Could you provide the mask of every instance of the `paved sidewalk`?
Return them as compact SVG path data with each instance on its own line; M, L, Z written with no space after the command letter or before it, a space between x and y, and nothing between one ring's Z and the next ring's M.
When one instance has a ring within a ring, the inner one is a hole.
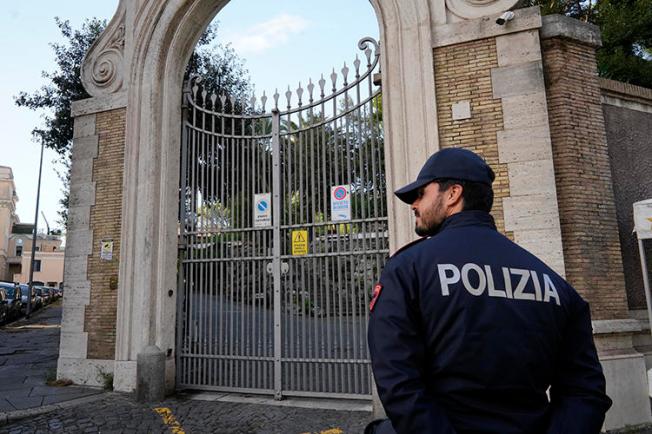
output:
M277 402L269 398L236 396L221 394L182 394L157 404L138 404L130 394L106 393L97 389L77 386L51 387L46 385L46 378L54 376L58 355L62 307L60 301L34 313L29 320L25 319L0 327L0 433L72 433L77 432L100 433L156 433L160 432L187 433L311 433L338 434L361 433L371 417L368 406L360 403L317 402L305 400L298 402L292 400Z
M60 300L35 312L30 319L22 319L0 327L0 414L40 407L101 393L98 389L77 386L51 387L46 384L48 377L54 380L59 348L60 326L62 309Z

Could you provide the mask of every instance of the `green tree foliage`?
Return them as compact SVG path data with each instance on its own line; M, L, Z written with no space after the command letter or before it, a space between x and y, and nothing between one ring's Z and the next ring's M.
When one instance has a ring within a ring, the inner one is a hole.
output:
M95 18L87 19L79 29L73 29L68 21L54 18L63 38L62 42L51 44L55 56L56 68L53 72L42 72L47 84L34 91L21 91L15 99L17 106L44 112L43 125L35 127L32 133L35 138L44 142L45 146L57 152L64 168L58 173L64 184L64 196L61 201L60 218L59 222L64 228L67 223L70 159L73 131L73 120L70 114L71 105L73 101L84 99L90 96L82 86L80 72L84 57L91 45L99 36L106 26L106 21ZM206 85L212 89L239 97L247 96L251 87L248 73L242 61L229 46L216 43L217 25L208 28L201 37L191 58L185 76L200 74L208 79Z
M642 86L652 88L652 0L526 0L524 6L540 5L543 15L552 14L563 14L580 20L598 25L601 29L603 45L597 52L598 69L601 76Z
M74 31L68 22L55 17L56 23L66 42L50 44L54 52L57 69L53 72L43 72L43 77L47 80L47 84L32 92L21 91L15 99L15 103L20 107L24 107L37 111L46 110L43 120L43 125L35 128L32 132L35 139L44 142L45 146L57 152L63 165L63 169L57 172L64 185L63 191L64 195L60 202L59 219L58 223L65 227L67 223L69 202L69 188L70 154L73 132L73 121L70 110L72 101L84 99L89 97L81 82L80 74L83 58L90 45L94 42L106 26L106 21L95 18L86 20L80 29Z
M623 1L611 0L599 2L596 8L595 23L599 25L602 32L603 46L598 52L598 61L599 71L602 76L613 79L652 88L652 0L631 0Z

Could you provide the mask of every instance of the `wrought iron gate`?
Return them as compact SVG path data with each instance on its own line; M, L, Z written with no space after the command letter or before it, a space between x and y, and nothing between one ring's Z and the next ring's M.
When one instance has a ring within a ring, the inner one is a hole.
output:
M279 93L274 94L271 114L266 111L267 98L234 101L228 97L207 94L197 79L190 82L185 92L181 163L179 292L177 312L177 383L181 388L274 394L279 400L282 395L369 398L371 394L371 375L366 340L369 294L388 253L388 238L381 101L379 88L372 82L379 71L379 46L372 38L365 38L357 44L364 54L362 62L357 56L351 71L345 64L340 74L344 81L338 89L339 74L331 73L329 83L324 79L285 93L287 110L279 110ZM355 76L349 84L349 72Z

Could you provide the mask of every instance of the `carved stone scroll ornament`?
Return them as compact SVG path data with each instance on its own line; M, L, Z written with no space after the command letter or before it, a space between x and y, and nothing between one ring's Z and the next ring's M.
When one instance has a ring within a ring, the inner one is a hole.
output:
M521 0L445 0L446 6L449 12L458 18L463 19L475 19L485 16L497 14L515 8Z
M91 96L96 97L109 95L122 90L124 82L124 57L125 35L125 23L126 13L122 0L113 18L104 31L89 49L83 62L81 72L81 77L84 87Z

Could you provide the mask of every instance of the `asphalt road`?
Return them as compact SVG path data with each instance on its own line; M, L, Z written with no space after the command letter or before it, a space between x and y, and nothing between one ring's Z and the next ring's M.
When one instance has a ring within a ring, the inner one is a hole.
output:
M273 387L273 371L274 341L273 310L262 303L241 303L224 296L197 294L189 301L188 310L192 313L187 320L186 337L184 341L182 354L199 357L183 357L184 383L200 387L205 386L234 387L257 389L268 389ZM287 307L282 309L281 318L282 381L284 390L298 391L370 395L371 375L366 342L366 320L365 316L339 315L317 317Z

